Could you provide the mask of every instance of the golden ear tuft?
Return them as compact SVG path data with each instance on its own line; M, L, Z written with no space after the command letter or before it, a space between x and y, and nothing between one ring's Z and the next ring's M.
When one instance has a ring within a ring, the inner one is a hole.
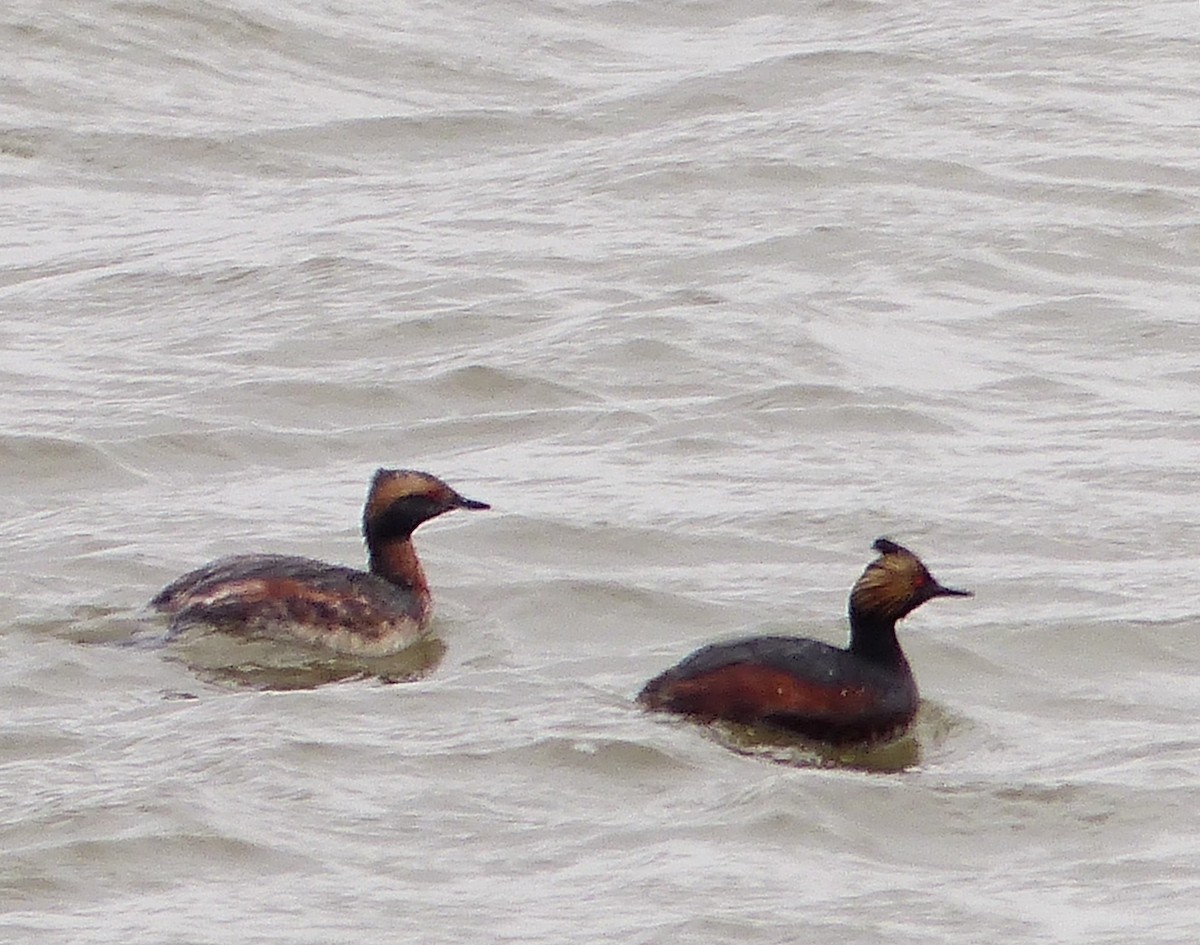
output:
M370 520L384 513L392 504L401 499L419 495L426 495L436 499L443 498L445 494L450 492L449 487L440 480L430 474L414 470L381 468L376 471L372 481L365 512L365 519Z
M851 607L859 613L871 613L897 620L914 606L914 593L925 572L924 567L916 555L904 547L886 538L878 538L871 547L882 555L868 565L851 591Z

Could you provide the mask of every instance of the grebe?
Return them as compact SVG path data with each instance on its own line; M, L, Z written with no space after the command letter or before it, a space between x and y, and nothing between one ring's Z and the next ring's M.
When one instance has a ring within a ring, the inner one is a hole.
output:
M422 636L432 611L429 585L412 543L412 532L424 522L452 509L489 509L490 505L463 497L441 480L423 471L379 469L373 477L364 510L362 528L369 555L369 573L304 557L275 555L240 555L219 559L174 581L151 600L151 607L171 615L172 633L194 624L208 624L227 631L249 635L287 638L358 656L384 656L404 649Z
M948 588L937 582L913 552L883 537L872 546L881 556L869 564L853 587L849 599L850 640L846 650L810 639L778 636L754 637L706 646L650 681L636 698L647 708L675 712L708 721L718 719L773 726L831 744L884 740L901 733L915 717L919 700L918 687L896 636L895 623L932 597L970 597L972 592Z

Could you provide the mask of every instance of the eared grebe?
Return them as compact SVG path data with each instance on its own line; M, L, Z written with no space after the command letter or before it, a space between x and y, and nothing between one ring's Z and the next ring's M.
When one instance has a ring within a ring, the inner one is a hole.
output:
M251 635L287 638L358 656L382 656L402 650L422 636L431 612L431 597L427 580L412 543L412 532L424 522L452 509L489 509L488 504L463 497L440 479L419 471L379 469L372 480L363 515L363 532L369 555L370 573L302 557L275 555L240 555L219 559L174 581L153 598L151 606L172 616L172 633L194 624L208 624L223 630Z
M895 623L929 599L942 596L971 596L970 592L943 587L911 551L883 537L872 544L881 557L870 563L851 591L849 602L850 640L846 650L805 638L768 636L748 638L705 646L649 682L637 697L648 708L680 713L708 721L718 719L775 726L813 739L837 743L875 741L898 735L915 717L919 699L916 682L896 637Z

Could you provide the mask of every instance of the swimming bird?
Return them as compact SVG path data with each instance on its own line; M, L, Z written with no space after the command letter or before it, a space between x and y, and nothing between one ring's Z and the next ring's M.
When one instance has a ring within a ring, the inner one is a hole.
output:
M742 723L768 725L827 743L847 743L885 740L900 734L914 719L920 699L917 684L896 635L896 622L933 597L971 597L971 592L946 587L937 581L913 552L886 538L878 538L872 547L880 556L870 563L851 590L849 601L850 639L846 649L809 639L786 636L751 637L705 646L647 683L636 699L647 708L678 713L707 721L722 719Z
M413 531L423 523L453 509L489 509L489 504L464 497L434 475L414 470L380 468L372 479L363 513L362 528L369 556L369 572L296 556L251 554L221 558L178 578L153 598L150 606L171 616L172 634L197 623L237 634L293 640L356 656L381 656L401 651L424 635L431 614L432 600L428 582L412 542Z

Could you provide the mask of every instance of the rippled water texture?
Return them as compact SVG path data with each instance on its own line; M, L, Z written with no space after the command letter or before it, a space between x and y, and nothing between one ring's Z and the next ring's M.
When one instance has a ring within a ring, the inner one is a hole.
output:
M792 943L1190 943L1200 925L1196 470L1200 464L1200 167L1196 4L616 2L17 2L0 17L0 385L0 535L0 937L6 942ZM883 757L842 757L641 712L631 700L645 680L707 641L761 631L843 640L845 597L880 534L915 548L937 576L977 597L929 603L901 629L925 699L915 733ZM270 551L361 564L357 518L377 465L427 468L494 510L439 519L417 535L439 608L429 647L382 668L203 635L165 645L143 605L166 581L223 553Z

